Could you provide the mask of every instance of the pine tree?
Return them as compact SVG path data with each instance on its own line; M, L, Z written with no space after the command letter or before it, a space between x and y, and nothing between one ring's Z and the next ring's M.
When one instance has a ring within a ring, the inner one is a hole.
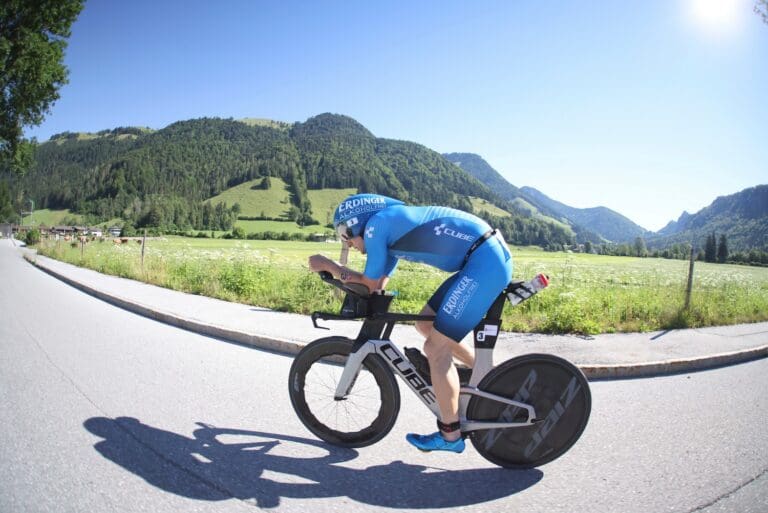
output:
M634 250L635 256L640 257L646 257L648 253L645 241L642 237L636 237L634 245Z
M708 236L706 241L705 248L705 262L715 262L717 255L717 240L715 232Z
M725 234L721 234L717 251L717 261L720 263L725 263L728 258L728 253L727 239Z

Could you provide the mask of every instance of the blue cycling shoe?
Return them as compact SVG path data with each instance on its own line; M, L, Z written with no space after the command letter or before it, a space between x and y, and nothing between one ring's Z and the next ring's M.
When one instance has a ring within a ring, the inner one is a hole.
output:
M413 446L422 451L427 452L439 450L460 453L464 451L466 445L462 437L454 441L448 441L444 439L440 432L436 432L429 435L421 435L410 433L406 435L406 440Z

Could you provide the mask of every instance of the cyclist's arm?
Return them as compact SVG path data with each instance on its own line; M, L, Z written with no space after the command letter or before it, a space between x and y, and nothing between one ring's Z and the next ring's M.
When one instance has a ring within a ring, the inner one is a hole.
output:
M314 272L318 272L325 271L330 273L336 278L346 283L359 283L365 285L370 291L379 290L383 290L389 280L389 276L383 276L378 279L372 279L359 272L355 271L332 260L322 255L312 255L309 260L309 268Z

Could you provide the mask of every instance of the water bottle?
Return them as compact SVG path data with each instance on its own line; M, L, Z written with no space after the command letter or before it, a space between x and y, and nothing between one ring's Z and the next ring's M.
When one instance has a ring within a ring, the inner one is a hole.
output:
M547 287L549 283L548 277L544 274L540 273L528 282L521 283L514 287L508 289L507 297L512 305L516 305L532 296Z

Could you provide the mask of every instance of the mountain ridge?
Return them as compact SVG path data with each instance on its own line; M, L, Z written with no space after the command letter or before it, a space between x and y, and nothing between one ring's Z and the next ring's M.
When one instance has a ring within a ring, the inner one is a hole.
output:
M684 211L677 221L672 221L659 231L647 238L648 248L661 248L680 243L693 243L696 248L704 247L706 237L714 233L718 235L726 234L730 250L768 249L768 183L751 187L729 195L719 196L709 205L693 214Z
M276 122L211 118L177 121L158 131L126 127L90 135L63 133L36 148L33 168L23 177L0 177L12 181L15 197L33 198L37 207L63 209L100 219L122 218L135 227L158 226L173 230L196 229L230 229L232 217L239 214L221 202L213 206L207 200L237 185L263 177L279 177L288 189L290 219L302 225L325 221L314 217L308 190L353 188L361 192L376 192L401 198L415 204L439 204L472 211L472 197L511 213L510 217L494 218L493 223L508 234L510 243L525 245L569 244L573 235L559 224L524 216L484 184L431 149L412 142L375 137L367 128L348 116L325 113L288 126ZM477 213L487 216L491 208Z
M768 249L768 185L757 185L730 195L719 196L708 206L693 214L684 211L677 220L673 220L657 232L647 230L621 214L603 206L584 208L576 208L557 201L534 188L526 186L518 187L510 183L478 155L470 153L449 153L443 155L488 185L506 199L514 203L527 202L544 215L567 222L577 234L577 239L596 242L631 243L638 237L643 238L650 249L659 249L682 243L692 243L697 247L703 247L705 238L713 233L726 235L732 250ZM596 235L601 239L597 241L589 235Z
M590 209L578 209L553 200L536 189L529 187L518 187L510 183L496 170L480 156L472 153L449 153L444 156L479 179L506 199L521 208L526 204L533 206L541 215L568 224L575 233L578 242L602 243L608 241L624 241L646 232L624 216L605 207L597 207Z
M544 205L563 216L577 225L583 226L600 235L610 242L623 242L647 235L649 232L621 214L603 206L584 208L571 207L555 200L534 188L525 186L520 189L526 196L534 198L537 202Z
M760 185L714 199L711 205L693 214L685 212L656 233L649 232L618 213L604 207L578 209L565 205L530 187L518 187L510 183L478 155L469 153L440 154L418 143L377 137L364 126L349 116L325 113L294 124L255 118L241 120L209 118L178 121L158 130L141 127L120 127L91 134L64 132L37 146L33 168L26 176L0 175L0 180L11 184L12 197L33 199L38 208L64 208L103 219L121 217L137 227L157 224L169 227L208 226L214 216L223 219L236 213L213 212L203 202L236 185L261 177L277 176L288 185L292 219L301 224L314 222L308 189L352 189L398 196L414 203L442 204L471 211L473 197L510 213L510 218L500 220L511 243L559 247L577 242L633 242L632 238L644 237L650 249L691 242L698 246L710 233L726 234L733 249L768 248L768 185Z

